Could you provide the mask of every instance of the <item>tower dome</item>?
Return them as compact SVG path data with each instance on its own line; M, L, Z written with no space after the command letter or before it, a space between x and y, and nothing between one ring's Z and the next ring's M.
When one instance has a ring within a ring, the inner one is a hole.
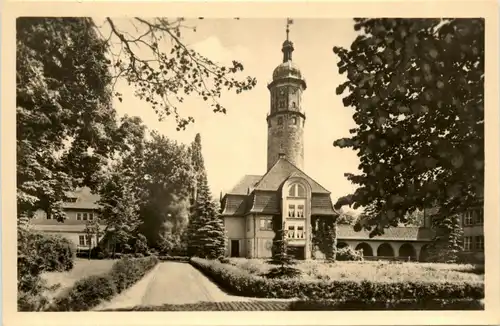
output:
M273 74L273 80L275 80L283 78L289 78L289 77L293 78L302 79L302 75L300 70L297 65L290 60L282 63L274 69Z

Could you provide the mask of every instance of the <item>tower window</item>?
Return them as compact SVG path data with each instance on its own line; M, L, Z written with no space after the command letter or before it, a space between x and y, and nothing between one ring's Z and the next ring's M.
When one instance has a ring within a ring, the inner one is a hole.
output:
M292 125L296 125L297 123L297 118L296 117L292 117L291 122Z
M278 123L278 125L282 125L283 123L283 118L282 117L278 117L278 121L277 119Z
M292 104L292 108L296 108L296 104L293 100Z

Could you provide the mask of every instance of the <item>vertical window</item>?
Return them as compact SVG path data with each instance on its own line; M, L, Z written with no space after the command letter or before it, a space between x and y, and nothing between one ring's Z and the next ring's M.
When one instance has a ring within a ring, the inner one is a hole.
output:
M291 204L288 207L288 217L293 217L291 218L295 217L295 205Z
M94 218L94 214L93 213L89 213L89 220L93 220Z
M259 223L260 221L260 229L263 230L267 231L272 230L273 226L272 225L272 218L262 217L261 216Z
M287 235L288 238L295 238L295 229L293 225L292 226L288 226L288 230Z
M88 218L88 217L87 213L83 213L83 219L85 222Z
M472 248L472 237L468 236L466 237L464 237L464 250L466 251L470 251Z
M484 250L484 236L476 236L475 239L475 249L478 250Z
M304 239L304 227L302 226L298 226L297 229L297 238L300 239Z
M296 125L297 123L297 118L296 117L292 117L291 122L292 125Z
M85 244L85 240L86 236L84 235L79 235L79 244L80 246L84 246Z
M300 218L304 218L304 205L298 205L297 208L297 217Z
M483 225L484 223L484 216L483 209L479 209L476 211L475 218L475 224L479 225Z
M464 226L469 226L473 224L473 212L474 211L470 210L464 213Z
M77 215L77 220L81 220L82 218L82 214L80 213L75 214Z

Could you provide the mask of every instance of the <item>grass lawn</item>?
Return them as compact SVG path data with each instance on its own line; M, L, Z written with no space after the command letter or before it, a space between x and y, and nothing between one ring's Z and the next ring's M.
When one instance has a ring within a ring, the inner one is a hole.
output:
M117 260L90 260L77 258L74 262L74 266L72 270L67 272L53 272L45 273L41 276L47 281L49 286L60 284L60 286L51 296L56 296L66 289L70 288L75 282L82 278L90 276L104 273L110 270L112 266Z
M401 262L377 261L347 262L337 262L332 264L328 264L319 260L312 260L310 261L297 261L295 267L299 269L303 272L301 277L306 280L330 279L333 280L349 280L356 281L365 280L383 282L412 281L453 282L484 282L484 269L475 265ZM267 263L267 260L259 259L231 258L230 264L238 267L252 274L259 275L265 273L274 266Z

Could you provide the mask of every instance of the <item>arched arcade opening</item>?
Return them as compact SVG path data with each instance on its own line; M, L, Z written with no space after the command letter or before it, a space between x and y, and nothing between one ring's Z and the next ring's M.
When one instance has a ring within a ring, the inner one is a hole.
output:
M363 242L363 243L358 244L355 248L355 250L362 250L363 252L363 256L367 257L369 256L373 256L373 251L372 247L368 244Z
M390 244L386 243L382 243L377 249L377 256L388 257L394 257L394 250L392 246Z

